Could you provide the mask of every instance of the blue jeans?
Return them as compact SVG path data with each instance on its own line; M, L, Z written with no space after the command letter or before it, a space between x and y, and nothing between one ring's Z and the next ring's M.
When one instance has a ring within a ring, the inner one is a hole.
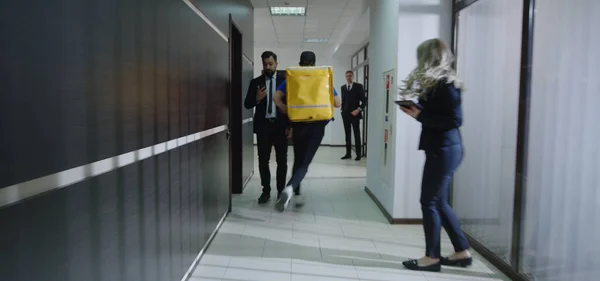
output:
M292 172L292 176L287 185L288 186L292 186L296 195L300 195L300 184L308 172L308 168L314 157L323 139L327 122L315 122L313 123L297 123L293 125L292 139L294 146L294 162Z
M423 214L423 224L426 242L426 256L433 258L440 258L441 252L440 245L441 227L443 226L448 234L456 252L464 251L470 248L469 244L464 234L460 228L459 222L457 217L448 203L449 187L454 172L461 162L463 154L462 146L461 144L430 150L426 150L426 160L423 174L421 196L420 200Z

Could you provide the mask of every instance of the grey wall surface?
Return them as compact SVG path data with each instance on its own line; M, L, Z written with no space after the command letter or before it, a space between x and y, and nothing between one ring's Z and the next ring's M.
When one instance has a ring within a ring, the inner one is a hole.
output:
M64 0L6 2L0 10L0 188L1 189L105 159L117 159L118 155L226 125L228 121L229 44L184 2L175 0L98 0L86 1ZM99 280L180 280L229 207L229 144L223 130L128 165L120 166L71 185L27 198L11 205L0 206L0 280L59 280L64 281ZM252 57L253 24L251 3L245 0L209 1L192 1L227 36L230 12L243 29L246 54ZM245 163L253 163L253 158L244 158Z

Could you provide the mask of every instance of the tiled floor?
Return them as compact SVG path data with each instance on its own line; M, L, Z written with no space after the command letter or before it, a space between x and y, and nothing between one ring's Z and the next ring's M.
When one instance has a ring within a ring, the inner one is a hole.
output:
M274 211L273 202L261 207L255 202L260 193L259 175L255 174L242 195L233 198L233 211L223 225L192 276L191 281L320 281L328 280L397 281L509 280L486 263L477 255L474 266L468 269L444 268L441 273L424 273L402 269L401 260L422 256L424 247L422 228L417 226L390 225L364 191L366 171L365 162L345 161L338 160L344 150L336 148L321 147L302 188L308 203L300 209L292 207L282 214ZM452 249L448 239L443 237L443 251L448 254Z

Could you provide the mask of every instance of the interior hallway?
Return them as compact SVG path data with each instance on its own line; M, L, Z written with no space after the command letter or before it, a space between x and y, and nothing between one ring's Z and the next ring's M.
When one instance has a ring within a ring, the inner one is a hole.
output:
M364 191L366 179L366 163L339 159L344 152L343 148L320 147L302 188L307 200L306 205L301 208L290 207L285 213L274 212L274 199L264 207L256 204L261 190L258 172L253 176L242 195L234 196L232 213L227 218L190 279L192 281L213 281L217 280L232 281L285 281L358 280L385 281L389 280L418 281L487 280L509 280L476 254L474 266L467 269L443 268L442 273L422 273L402 269L401 261L423 255L424 243L422 226L390 225L373 202ZM443 237L443 253L451 253L452 247L447 237ZM273 152L271 162L273 172L275 168ZM289 160L293 159L291 146Z

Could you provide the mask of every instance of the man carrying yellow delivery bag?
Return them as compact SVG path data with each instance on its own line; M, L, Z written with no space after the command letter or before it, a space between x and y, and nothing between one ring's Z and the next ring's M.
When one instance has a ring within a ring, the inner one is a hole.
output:
M292 177L285 188L275 206L278 211L285 211L293 196L296 206L304 205L304 199L300 191L300 184L306 175L310 164L320 145L324 135L326 126L333 118L334 108L341 108L341 100L333 85L332 70L329 66L315 66L316 56L311 50L301 53L299 67L290 67L286 69L286 79L278 88L275 94L274 101L279 110L288 116L292 125L292 138L294 145L294 161L292 173Z

